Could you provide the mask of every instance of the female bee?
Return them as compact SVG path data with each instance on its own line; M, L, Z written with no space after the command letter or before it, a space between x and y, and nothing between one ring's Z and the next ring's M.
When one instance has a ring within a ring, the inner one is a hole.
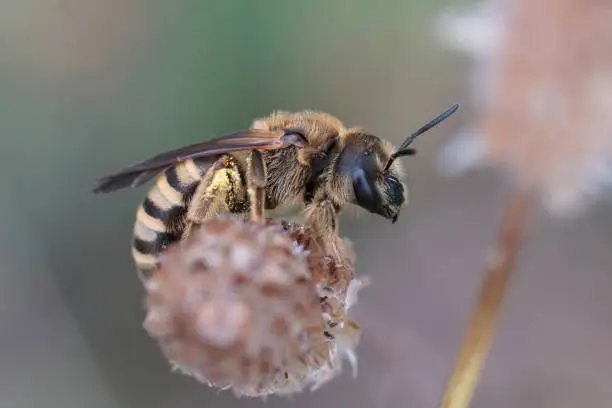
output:
M293 113L278 111L265 118L255 120L250 130L235 133L160 154L100 180L94 192L105 193L128 187L137 187L157 176L157 181L139 207L134 228L132 253L138 268L143 275L157 266L159 255L166 246L187 236L191 228L220 213L250 213L253 220L261 219L264 210L300 204L309 223L322 235L335 233L338 227L338 216L345 204L353 204L395 222L407 199L407 190L400 178L401 170L396 158L417 153L410 145L414 139L454 113L459 105L454 105L406 139L394 153L389 143L358 128L346 128L340 120L326 113L311 111Z

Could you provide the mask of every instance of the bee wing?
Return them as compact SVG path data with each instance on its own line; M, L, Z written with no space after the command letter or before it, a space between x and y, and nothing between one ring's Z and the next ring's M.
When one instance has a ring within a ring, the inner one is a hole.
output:
M166 169L184 160L218 155L226 153L253 149L262 150L272 150L282 148L294 143L296 139L284 138L285 131L269 131L253 129L230 134L204 142L186 146L170 151L165 152L124 169L119 172L100 179L93 193L106 193L128 187L136 187L141 186Z

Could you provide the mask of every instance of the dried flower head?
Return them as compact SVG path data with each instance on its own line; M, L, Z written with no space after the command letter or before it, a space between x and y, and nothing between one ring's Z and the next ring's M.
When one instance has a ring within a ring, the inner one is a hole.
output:
M342 356L350 356L359 338L360 328L346 314L348 307L347 297L359 286L352 269L352 259L345 255L340 259L325 252L328 246L317 240L311 230L301 225L268 221L261 223L223 217L205 223L191 234L188 239L169 248L164 254L161 266L146 283L148 313L144 327L159 343L163 352L177 369L215 387L232 389L236 395L253 396L294 393L308 387L316 387L330 380L340 372ZM344 255L343 243L339 240L331 244Z
M593 197L612 182L612 9L608 2L596 0L517 0L490 2L476 12L444 18L444 34L447 39L476 58L476 81L473 87L477 111L473 129L451 144L444 154L445 161L462 167L479 163L492 164L510 171L522 186L533 188L541 193L549 209L561 214L584 208L588 198Z

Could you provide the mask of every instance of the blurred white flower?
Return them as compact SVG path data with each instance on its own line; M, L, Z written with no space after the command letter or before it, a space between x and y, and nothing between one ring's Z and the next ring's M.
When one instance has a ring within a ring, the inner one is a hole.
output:
M439 31L447 43L475 58L471 88L475 113L474 121L442 152L441 161L447 171L458 171L476 165L489 164L507 171L518 184L538 190L548 210L561 215L585 209L588 203L612 183L612 4L597 0L519 0L488 2L468 12L450 12L441 17Z

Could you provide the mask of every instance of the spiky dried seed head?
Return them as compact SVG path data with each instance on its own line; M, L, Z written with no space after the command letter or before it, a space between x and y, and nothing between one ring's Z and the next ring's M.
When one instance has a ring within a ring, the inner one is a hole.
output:
M313 228L299 224L282 221L281 226L291 237L298 246L306 250L311 279L321 300L321 307L330 333L345 340L340 343L348 348L351 343L355 345L359 339L360 329L357 323L348 316L348 310L356 301L356 295L361 288L368 283L367 279L356 277L354 267L355 257L350 241L336 236L328 237L324 240L316 234Z
M343 258L324 252L325 245L314 237L313 231L300 225L269 221L258 223L222 217L207 222L193 232L187 240L172 246L164 253L161 266L146 283L148 312L145 327L152 337L156 338L164 354L177 369L217 388L231 388L237 396L255 396L294 393L306 387L317 387L340 373L342 356L350 356L359 339L360 328L346 313L349 305L345 299L360 286L354 278L351 258L344 255L341 240L332 244Z

